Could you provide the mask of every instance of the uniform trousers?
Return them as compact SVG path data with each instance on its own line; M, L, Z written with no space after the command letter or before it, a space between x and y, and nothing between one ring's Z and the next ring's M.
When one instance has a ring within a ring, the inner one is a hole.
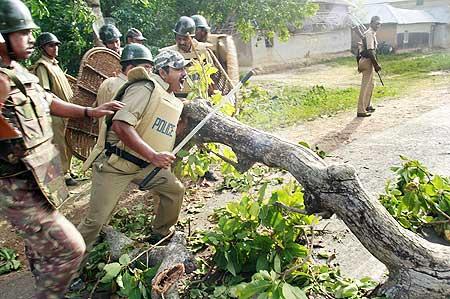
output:
M370 59L362 57L359 62L358 68L362 73L362 79L358 104L357 113L366 113L367 108L370 106L371 100L372 95L374 87L374 70L373 65Z
M121 195L129 184L133 182L137 184L149 173L155 168L151 165L137 172L131 173L127 173L117 169L112 166L107 162L108 158L105 154L101 154L94 162L92 166L92 183L90 205L87 215L82 221L78 227L86 243L88 250L92 249L92 247L103 225L108 223L111 217ZM152 190L159 198L159 203L156 208L155 217L152 224L152 231L157 234L166 235L170 232L170 228L176 224L180 212L185 189L182 183L168 170L162 169L155 177L152 182L153 185Z
M66 290L72 279L76 274L85 252L85 244L82 237L72 223L50 205L34 180L31 173L26 173L19 176L0 179L0 215L4 216L18 233L24 238L26 253L32 271L35 277L37 290L36 299L59 299L63 297Z

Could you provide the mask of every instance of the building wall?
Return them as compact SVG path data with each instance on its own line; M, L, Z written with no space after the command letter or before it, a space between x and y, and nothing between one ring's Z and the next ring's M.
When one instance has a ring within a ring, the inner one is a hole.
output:
M350 50L351 40L350 28L345 28L338 30L329 32L311 33L298 33L294 35L286 42L282 42L275 38L271 47L270 42L263 39L258 40L254 37L251 42L251 55L245 48L245 44L237 43L240 66L247 66L258 67L295 62L302 58L306 58L310 56L326 55L328 53L336 53ZM248 65L249 60L251 60L252 65Z
M432 24L430 23L424 23L422 24L409 24L397 25L397 49L409 49L426 48L431 47L430 32L431 32Z
M377 39L378 43L385 42L395 48L397 47L397 24L382 24L381 28L377 31Z
M432 46L436 48L449 48L450 46L450 33L449 35L450 30L450 26L447 24L436 24L434 28L432 38Z
M443 6L447 5L448 7L449 3L448 0L423 0L423 5L421 0L407 0L409 1L391 2L387 3L397 8L412 9L422 9L428 7L439 6Z

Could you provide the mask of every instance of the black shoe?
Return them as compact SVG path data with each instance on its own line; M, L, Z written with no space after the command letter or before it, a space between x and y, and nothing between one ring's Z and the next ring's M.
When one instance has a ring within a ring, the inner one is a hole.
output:
M214 172L207 170L209 171L206 171L203 177L205 179L208 181L213 182L218 181L218 179L215 175Z
M362 113L357 113L357 117L369 117L372 115L370 113L364 112Z
M78 181L77 181L71 177L67 177L66 176L65 181L66 186L77 186L79 184Z
M366 110L366 111L370 113L375 112L376 109L374 107L370 106L368 106Z

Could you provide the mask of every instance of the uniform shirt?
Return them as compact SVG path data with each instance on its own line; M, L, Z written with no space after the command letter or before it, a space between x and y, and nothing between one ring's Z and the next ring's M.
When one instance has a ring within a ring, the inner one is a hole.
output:
M103 104L111 101L119 90L127 81L127 76L121 72L117 77L111 77L103 81L99 88L97 93L96 104L97 107ZM99 121L99 128L104 125L104 121L105 117L101 117L98 121Z
M146 110L147 105L149 104L150 100L153 90L153 88L149 82L137 82L128 88L122 98L122 102L126 104L121 110L117 111L113 118L113 121L117 120L122 121L128 124L133 127L137 127L136 126L142 117L142 113ZM113 145L118 143L119 139L116 134L116 133L111 130L109 130L107 134L107 141ZM157 75L151 75L154 80L165 90L169 89L169 84L162 80L162 78Z
M367 50L376 50L377 48L377 44L376 31L375 31L370 27L364 34L366 41Z

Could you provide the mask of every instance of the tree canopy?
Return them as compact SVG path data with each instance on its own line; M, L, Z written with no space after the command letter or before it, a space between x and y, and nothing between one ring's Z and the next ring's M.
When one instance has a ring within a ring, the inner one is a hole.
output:
M174 40L172 30L179 17L185 15L202 14L207 18L214 29L222 29L232 25L245 41L256 35L271 37L277 34L281 39L285 40L289 38L289 28L293 26L300 27L305 18L314 14L318 6L306 0L232 0L228 1L194 0L189 1L169 0L100 0L101 8L104 17L114 18L116 24L124 35L131 26L140 29L147 39L146 44L155 53L157 48L172 44ZM93 44L92 25L96 18L84 0L24 0L31 10L36 22L40 25L42 31L48 31L54 33L62 42L59 58L62 65L72 74L76 74L82 56Z

